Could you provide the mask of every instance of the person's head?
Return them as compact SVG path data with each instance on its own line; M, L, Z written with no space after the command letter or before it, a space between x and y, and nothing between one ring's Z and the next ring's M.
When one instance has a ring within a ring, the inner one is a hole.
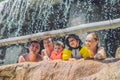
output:
M43 40L43 45L45 49L53 50L54 48L54 44L52 38L47 38Z
M29 47L29 53L38 54L40 50L40 45L39 41L31 41Z
M85 43L88 48L93 49L98 47L98 46L99 39L97 33L93 32L87 35Z
M54 51L59 52L61 52L64 48L64 46L63 42L59 41L58 41L54 43Z
M82 43L78 35L74 34L69 34L66 38L66 43L68 47L72 48L76 48L80 47Z

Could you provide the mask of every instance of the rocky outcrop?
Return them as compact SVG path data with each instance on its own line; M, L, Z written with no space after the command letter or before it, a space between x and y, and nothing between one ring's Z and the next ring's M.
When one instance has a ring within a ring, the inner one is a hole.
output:
M115 57L118 58L120 58L120 47L118 47L116 51Z
M104 21L106 20L119 18L120 14L120 6L118 1L116 0L111 1L109 0L0 0L4 2L0 2L0 39L3 39L18 36L23 36L28 34L39 33L44 31L48 31L62 29L72 26L76 26L82 24L100 21ZM120 37L119 31L120 33L120 28L115 29L105 30L99 32L100 36L100 46L105 46L106 49L108 54L108 57L114 57L116 49L120 44L120 40L119 35ZM18 45L20 44L15 45L3 47L1 48L0 46L0 65L9 64L15 63L20 55L25 53L21 51L25 48ZM83 43L86 36L84 34L81 38L81 34L80 36ZM81 33L85 32L83 31L79 32ZM106 9L109 8L111 9ZM11 50L12 48L12 52ZM12 55L12 59L11 57Z
M5 65L0 67L0 80L119 80L120 78L119 73L120 75L120 63L119 59L108 59L101 61L91 60L87 60L69 61L42 61L37 63L33 63L29 62L28 64L28 62L9 65Z

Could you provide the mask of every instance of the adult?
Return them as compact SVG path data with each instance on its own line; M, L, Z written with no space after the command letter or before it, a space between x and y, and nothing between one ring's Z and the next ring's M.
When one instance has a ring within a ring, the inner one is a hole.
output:
M88 51L89 51L91 55L90 58L99 59L105 59L106 57L106 53L104 48L102 47L100 47L98 46L99 42L99 38L97 34L98 33L93 32L91 33L89 33L86 38L85 45L88 49Z
M43 60L49 60L50 59L51 53L54 49L54 44L52 38L47 38L43 40L43 46L44 48L41 52L41 54L43 58Z
M42 60L42 58L39 53L40 49L40 45L38 41L32 41L29 46L29 52L20 56L18 61L19 63L22 62L38 62Z

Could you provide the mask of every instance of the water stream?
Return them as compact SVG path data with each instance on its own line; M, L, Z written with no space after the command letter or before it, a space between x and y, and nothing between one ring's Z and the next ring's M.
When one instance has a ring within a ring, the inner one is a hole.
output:
M12 37L25 35L30 34L32 34L45 31L60 29L64 28L71 27L82 24L94 22L109 20L115 19L120 17L120 0L5 0L3 4L0 4L0 39L2 39ZM116 49L120 46L120 28L116 28L118 29L113 29L98 31L99 35L100 35L101 45L105 47L107 51L109 57L114 57ZM6 54L4 50L1 50L2 53L0 54Z

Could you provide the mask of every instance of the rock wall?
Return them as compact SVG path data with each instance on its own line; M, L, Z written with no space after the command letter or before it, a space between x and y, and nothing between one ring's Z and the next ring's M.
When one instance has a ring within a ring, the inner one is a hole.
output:
M36 63L27 62L25 63L21 63L9 65L5 65L0 67L0 80L119 80L120 78L119 73L120 75L120 63L119 59L107 59L102 61L91 60L87 60L69 61L43 61Z
M116 58L120 58L120 47L118 47L116 51L116 55L115 56Z

